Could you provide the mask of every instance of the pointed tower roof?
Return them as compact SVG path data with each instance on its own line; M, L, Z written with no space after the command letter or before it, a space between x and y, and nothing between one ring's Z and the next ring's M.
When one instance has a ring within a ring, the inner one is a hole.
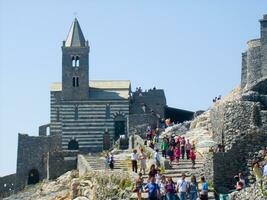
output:
M78 21L77 18L75 18L70 28L70 30L68 34L67 38L65 42L65 47L82 47L86 46L86 44L84 36L81 29Z

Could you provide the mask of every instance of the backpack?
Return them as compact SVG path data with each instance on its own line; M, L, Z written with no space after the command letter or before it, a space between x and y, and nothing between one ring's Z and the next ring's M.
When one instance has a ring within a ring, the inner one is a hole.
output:
M172 155L173 157L173 151L172 151L169 149L168 148L167 155L171 157Z

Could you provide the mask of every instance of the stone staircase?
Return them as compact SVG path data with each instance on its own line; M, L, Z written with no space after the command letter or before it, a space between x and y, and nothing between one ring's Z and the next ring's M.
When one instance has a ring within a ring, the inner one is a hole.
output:
M104 170L108 169L109 171L109 167L106 168L105 163L105 158L98 155L90 154L92 155L84 155L85 158L87 162L91 169L97 171ZM125 157L121 157L120 154L116 155L114 155L114 170L116 170L121 171L119 170L125 171L129 170L131 167L130 154L126 153Z
M179 164L178 165L175 161L173 164L173 167L170 169L166 169L164 173L163 174L167 177L172 177L174 182L176 183L181 177L182 173L185 173L186 175L186 180L189 181L192 174L193 176L199 169L203 167L203 160L199 159L197 159L196 162L195 169L191 169L192 165L190 160L180 160ZM215 200L214 194L213 192L209 192L209 200ZM135 193L133 193L130 199L132 200L137 199L137 194ZM148 199L148 194L146 193L142 193L142 199ZM148 175L144 175L144 184L146 184L148 180ZM196 178L199 179L199 177Z

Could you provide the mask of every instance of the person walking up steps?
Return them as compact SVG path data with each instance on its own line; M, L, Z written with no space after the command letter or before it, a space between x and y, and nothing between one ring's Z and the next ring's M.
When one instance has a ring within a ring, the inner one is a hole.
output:
M181 152L180 151L180 147L178 143L177 146L176 145L174 153L176 160L176 162L179 163L180 156Z
M134 188L133 192L136 192L137 194L137 196L138 200L139 200L143 199L141 197L143 190L143 180L142 173L139 173L138 177L136 179L134 184Z
M156 163L156 165L159 169L160 165L160 158L159 151L157 148L154 154L154 158Z
M167 154L169 157L169 163L170 167L172 167L172 163L174 159L174 150L172 146L170 146L167 152Z
M195 166L196 154L193 149L191 149L189 155L190 158L192 163L192 169L195 169Z
M181 178L182 179L178 180L177 185L177 190L179 198L179 200L186 200L186 194L188 190L188 184L185 179L185 177L186 177L184 173L183 173Z
M161 178L160 185L159 183L160 191L160 200L166 200L166 194L165 187L167 183L165 175L162 175Z
M162 156L163 157L167 158L165 157L167 157L166 151L167 152L169 146L168 141L165 137L163 140L163 143L161 144Z
M192 145L190 143L188 138L186 145L185 143L185 147L187 160L189 160L190 156L189 156L191 148L192 148Z
M110 169L113 170L114 168L114 158L111 152L109 155L109 160L108 161Z
M134 149L132 154L131 155L132 170L133 172L137 173L137 164L138 156L137 151L138 150Z
M186 144L185 139L186 138L182 137L181 142L181 152L182 158L184 161L185 153L185 142Z
M200 179L201 183L200 194L200 200L208 200L208 184L205 180L204 176L203 175Z
M158 185L158 184L155 183L155 177L151 177L150 179L150 183L148 183L145 187L145 191L148 192L148 199L151 200L158 200L158 199L160 195L160 189Z
M141 163L140 164L140 172L142 172L143 170L143 174L145 174L146 166L146 156L143 149L141 149L141 152L139 156L139 159Z
M197 178L193 175L192 177L191 175L191 180L188 187L189 196L190 200L197 200L198 194L198 185L196 179Z
M167 182L167 184L165 186L166 200L176 200L175 193L175 185L172 179L172 177L168 177Z

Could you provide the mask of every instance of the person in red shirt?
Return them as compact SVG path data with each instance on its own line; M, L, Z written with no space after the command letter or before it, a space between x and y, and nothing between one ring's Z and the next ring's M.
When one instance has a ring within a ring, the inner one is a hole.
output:
M193 149L191 149L189 155L190 158L192 162L192 169L195 169L195 166L196 154Z

